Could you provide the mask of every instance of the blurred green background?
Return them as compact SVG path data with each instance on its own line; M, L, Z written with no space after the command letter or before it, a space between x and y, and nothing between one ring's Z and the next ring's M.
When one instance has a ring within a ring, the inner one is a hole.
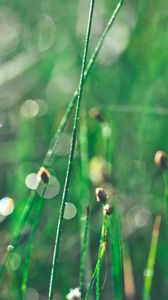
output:
M167 100L168 70L167 58L168 22L168 4L166 0L154 1L126 0L115 22L106 39L85 86L82 101L82 111L87 111L85 120L88 130L88 145L90 165L90 184L89 201L92 207L92 219L90 229L90 242L91 264L95 263L99 241L101 217L99 207L95 204L94 187L98 184L103 184L116 191L121 215L123 241L127 246L134 279L134 287L128 299L142 299L143 276L150 243L154 216L161 211L164 215L165 207L163 197L164 189L163 178L153 162L155 152L161 149L167 152L168 110ZM14 199L15 207L13 213L6 217L0 215L0 257L2 262L6 249L30 191L26 186L25 181L28 175L37 172L48 149L50 141L56 130L79 80L89 2L84 0L75 1L41 0L30 1L10 0L0 0L0 168L0 198L9 197ZM65 175L72 121L70 121L64 132L64 136L55 152L53 171L60 184L60 193L53 192L54 197L46 199L41 216L33 250L28 289L26 299L37 300L46 300L47 296L56 224ZM73 219L65 219L61 247L55 299L64 299L70 288L78 286L78 278L80 251L80 224L83 211L81 207L82 197L81 193L79 148L77 144L70 191L68 201L75 205L77 212ZM167 300L168 282L168 253L166 244L165 221L163 217L152 292L152 299ZM0 300L19 300L19 290L24 260L26 240L18 249L12 259L0 288ZM97 0L95 7L89 54L91 54L117 2L106 0ZM105 120L103 124L91 117L89 112L92 107L99 107ZM108 279L101 299L111 299L110 267L107 266ZM105 176L98 178L102 170L110 168L110 179ZM108 148L104 144L107 136L110 136Z

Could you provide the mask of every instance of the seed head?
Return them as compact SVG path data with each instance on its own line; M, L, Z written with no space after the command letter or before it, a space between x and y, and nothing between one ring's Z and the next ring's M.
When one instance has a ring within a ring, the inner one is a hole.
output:
M112 214L113 210L113 208L110 204L106 204L103 209L103 211L104 215L108 216Z
M103 118L102 114L98 108L94 107L90 109L89 114L91 118L95 119L101 123L105 122L104 121L104 118Z
M96 191L96 198L97 202L100 202L104 204L106 203L107 199L108 198L106 193L104 189L102 188L96 188L95 193Z
M165 170L167 167L167 154L164 152L160 150L155 153L154 161L157 166L162 170Z
M45 184L48 184L49 182L50 174L48 170L43 167L41 167L38 173L38 176L41 181Z

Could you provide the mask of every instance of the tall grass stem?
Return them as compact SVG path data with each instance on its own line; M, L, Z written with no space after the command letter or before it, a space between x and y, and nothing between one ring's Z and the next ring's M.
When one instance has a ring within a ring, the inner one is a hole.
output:
M34 221L33 223L31 232L28 243L26 257L25 265L23 271L22 283L21 288L22 295L24 295L26 291L27 287L28 276L29 274L29 270L31 255L33 248L33 243L39 220L39 218L44 201L44 196L46 189L45 187L42 193L42 196L35 200L37 200L38 201L36 205L36 208L34 217Z
M112 255L112 276L114 292L114 300L123 300L124 289L124 285L123 266L123 258L121 240L120 224L119 215L116 207L115 206L114 211L111 220L111 225L109 230L110 234L111 251Z
M147 262L147 266L144 275L144 285L143 296L143 300L150 300L151 298L151 290L153 277L154 273L154 269L156 257L156 254L158 243L159 234L160 230L161 216L159 215L158 214L155 218L152 235L151 243L148 257Z
M89 216L90 214L89 209L89 205L86 209L86 214L84 226L83 235L83 240L81 254L80 266L79 275L79 288L82 296L83 292L84 280L85 271L86 257L88 241L88 236L89 220Z
M108 224L107 222L107 218L108 217L104 216L102 226L100 241L100 244L98 253L98 257L96 265L93 273L91 279L86 295L84 299L87 300L89 299L90 293L95 280L98 280L98 282L96 285L96 299L99 299L100 297L100 280L99 276L100 274L100 270L102 262L106 248L106 243L107 233L108 227L107 229ZM98 279L97 277L98 275Z
M64 188L62 197L60 210L58 222L57 226L55 242L54 249L51 272L49 289L48 300L52 300L54 295L54 289L57 266L57 263L59 252L60 243L62 230L63 220L64 210L69 188L70 178L75 147L77 131L79 119L80 104L81 102L83 88L84 80L84 71L85 69L88 50L90 36L92 20L94 7L94 0L91 0L90 5L88 22L85 41L82 63L81 73L79 85L79 91L77 99L75 115L73 128L71 141L70 152L68 160L67 170L65 180Z

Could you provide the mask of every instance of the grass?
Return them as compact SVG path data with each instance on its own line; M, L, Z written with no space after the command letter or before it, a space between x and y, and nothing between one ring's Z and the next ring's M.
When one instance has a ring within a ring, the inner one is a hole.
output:
M164 280L159 280L157 274L158 270L155 265L159 265L162 272L161 277L168 278L166 253L160 226L161 218L159 212L164 206L159 197L160 187L160 177L151 185L155 171L151 161L154 152L161 146L166 149L166 119L162 128L156 118L159 105L151 106L152 92L147 89L154 81L158 94L160 94L158 79L160 70L156 65L157 50L163 38L159 39L157 47L152 50L148 44L148 33L155 30L147 28L146 33L139 37L142 28L146 28L145 20L148 19L153 6L149 9L146 3L144 9L137 4L127 3L120 16L121 20L114 27L114 48L117 52L117 37L123 42L126 38L122 29L125 11L127 17L127 21L133 28L133 10L137 11L138 18L135 27L134 39L130 41L128 49L117 57L110 58L110 30L124 2L118 1L102 34L100 34L105 13L112 9L108 1L99 6L103 13L98 12L99 3L91 0L90 5L89 16L82 60L80 80L71 100L67 103L67 108L60 123L52 140L42 164L46 171L59 177L61 185L62 197L55 197L53 204L45 199L44 192L40 197L36 191L31 193L30 197L26 198L23 189L17 180L13 179L9 180L13 190L26 200L25 206L21 203L21 216L19 222L17 217L11 218L12 230L15 225L16 229L7 250L2 250L0 273L3 300L15 300L19 295L20 299L30 296L26 293L35 293L34 289L39 289L42 296L47 297L47 290L49 281L48 300L60 298L65 299L69 288L80 285L75 291L80 293L82 299L107 299L122 300L129 297L129 291L125 296L124 285L124 276L130 276L136 291L142 290L142 300L149 300L158 288L165 290ZM48 73L43 77L45 84L50 84L61 73L59 64L61 60L67 67L68 61L57 58L54 47L47 53L42 53L39 62L43 61L42 73L44 74L45 65L44 61L52 63L55 56L56 68L50 65ZM103 214L103 221L100 225L102 215L99 207L95 203L94 189L99 186L110 189L109 197L113 210L110 216ZM59 104L59 100L52 103L53 110L45 122L45 126L38 126L34 118L30 120L30 125L42 140L46 133L47 141L44 148L48 145L49 133L55 114L54 110ZM147 261L143 285L139 275L142 271L145 245L149 245L149 238L144 239L144 243L141 243L141 236L145 235L148 226L151 222L151 216L156 214L149 253ZM55 153L55 148L59 145L61 134L70 129L71 140L69 153L67 157L61 160ZM40 272L41 268L37 264L36 253L33 249L42 208L46 221L42 231L39 230L41 236L37 253L41 264L47 272ZM68 220L64 221L65 206L67 201L74 202L78 211L78 223L74 219L68 229ZM92 36L94 44L99 34L100 38L93 53L88 61L92 18L95 10L95 21L98 15L100 20L93 28ZM103 118L101 122L89 117L88 112L95 103L100 103ZM56 3L59 26L59 37L63 39L63 26L59 20L71 4L65 2L63 10L61 4ZM130 254L129 262L134 273L123 272L124 260L128 258L123 253L123 245L126 239ZM67 17L67 31L70 37L74 37L75 20L78 15L75 4L73 8L71 23ZM81 47L80 41L70 44L66 57L80 57ZM69 95L67 82L62 78L63 86L62 93L53 93L55 99L66 98L65 93ZM38 140L34 145L33 164L37 160L42 160L42 155ZM20 243L24 228L32 222L26 246ZM146 77L139 68L140 64L137 59L141 59L147 70ZM53 239L55 234L54 250L51 264L47 252L52 251ZM155 142L150 139L154 130L161 135ZM10 281L14 288L14 293L6 289L6 282ZM106 281L102 284L105 256L106 258ZM137 106L137 97L146 99L142 104L140 110ZM16 164L20 154L15 147L13 158ZM164 257L156 257L159 242ZM98 55L102 47L105 54L105 61ZM151 50L148 59L144 53L143 47ZM49 7L43 4L39 11L49 11ZM17 143L25 156L24 140L21 145ZM165 197L167 199L167 181L165 172ZM21 260L20 265L15 272L17 258ZM135 296L137 300L141 299L141 293L136 292ZM90 175L92 167L95 178L95 182ZM167 293L162 292L162 300L166 299ZM64 49L62 45L60 56L64 57ZM33 140L28 138L27 149ZM58 119L62 118L62 113L57 112ZM90 163L96 157L96 166ZM9 178L14 178L12 172L8 172ZM78 71L73 65L72 69L77 75ZM73 261L66 264L67 257ZM156 201L146 202L153 197ZM88 84L84 90L84 84L87 80ZM45 94L50 89L45 86ZM84 220L79 219L85 214ZM125 282L131 282L129 277ZM41 43L44 38L40 36ZM118 36L121 31L123 36ZM97 180L96 175L101 175ZM129 29L125 26L125 32ZM149 15L144 14L149 11ZM109 64L108 59L112 59ZM31 93L27 97L32 97ZM109 41L107 37L109 32Z
M77 99L76 104L75 114L71 140L70 153L68 158L68 162L65 180L60 210L57 227L56 230L56 234L54 250L53 256L51 273L50 280L49 292L48 296L48 300L52 300L54 295L54 290L55 280L57 268L57 264L59 252L60 243L62 231L63 221L63 217L69 188L72 165L74 154L75 146L77 135L78 124L79 120L80 106L82 95L83 90L84 74L86 63L87 56L88 52L89 42L91 29L92 19L94 8L94 2L93 0L90 2L90 6L88 22L84 49L82 63L80 80L79 85L79 91Z
M54 149L66 125L68 121L73 108L76 102L78 95L78 89L76 89L74 93L74 95L68 106L60 124L54 137L52 140L42 165L47 168L51 167L52 159L52 158L54 154ZM109 31L124 1L120 1L117 5L109 20L107 25L100 38L90 59L88 63L85 71L83 81L87 80L90 71L94 63L101 48L105 38ZM15 247L17 246L17 243L22 233L22 230L26 223L32 208L36 200L37 194L36 192L32 192L26 204L19 223L14 237L11 244ZM2 276L7 263L10 258L11 254L12 253L8 253L6 257L3 265L0 270L0 277Z
M151 292L152 282L154 274L154 270L155 264L157 247L158 243L159 234L160 230L161 216L159 215L158 214L155 218L155 220L153 228L152 237L149 253L147 263L147 265L144 276L144 285L143 296L143 300L147 300L151 299Z
M103 258L105 253L106 247L107 228L107 219L106 215L103 219L101 234L100 241L100 245L99 249L97 262L93 273L91 279L89 286L84 299L87 300L88 300L91 292L91 290L95 280L96 280L96 299L99 299L100 297L100 270Z

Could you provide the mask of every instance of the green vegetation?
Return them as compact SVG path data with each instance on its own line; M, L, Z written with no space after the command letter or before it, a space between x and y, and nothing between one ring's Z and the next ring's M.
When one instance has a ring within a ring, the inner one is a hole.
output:
M138 300L167 299L168 265L168 208L167 159L168 147L166 138L168 109L167 104L167 80L168 76L167 57L167 2L163 0L153 4L152 0L144 1L119 0L59 1L7 1L1 0L0 7L0 135L1 140L0 155L1 174L0 181L0 300L32 300L91 299Z

